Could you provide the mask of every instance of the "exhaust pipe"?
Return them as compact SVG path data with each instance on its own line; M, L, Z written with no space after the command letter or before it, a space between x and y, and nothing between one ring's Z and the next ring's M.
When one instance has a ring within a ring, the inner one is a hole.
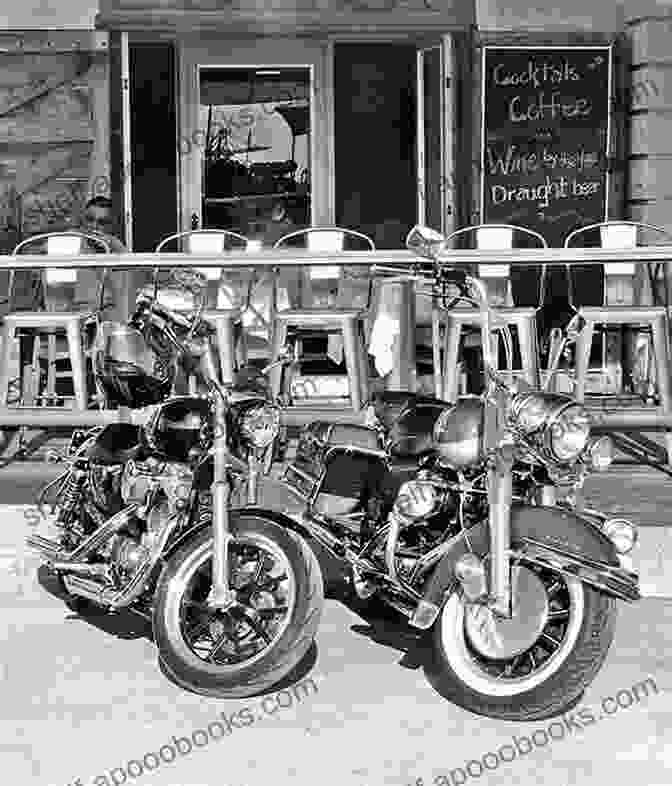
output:
M73 563L67 562L56 562L52 563L53 569L61 572L74 574L85 577L98 577L110 580L110 570L109 566L101 564L79 563Z
M43 537L38 534L32 534L26 538L26 543L27 547L36 551L46 558L50 560L57 558L63 558L64 554L59 543Z
M103 607L110 607L112 599L116 593L115 591L104 587L98 582L87 578L74 575L67 575L63 577L63 582L67 590L72 594L76 596L82 597Z

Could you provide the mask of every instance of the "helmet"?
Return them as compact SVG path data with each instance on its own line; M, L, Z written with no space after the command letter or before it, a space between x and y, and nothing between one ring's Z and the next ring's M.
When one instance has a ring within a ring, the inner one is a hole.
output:
M441 464L457 469L477 465L484 457L484 403L478 396L466 396L461 398L452 406L442 412L437 419L434 427L433 438L435 447Z
M141 332L133 327L107 322L101 324L94 354L94 373L98 387L102 390L110 404L136 408L158 403L169 395L175 377L175 367L169 358L164 358L148 346Z
M198 445L203 427L209 421L209 402L205 397L181 396L170 400L159 406L141 432L144 444L155 454L169 461L182 462L188 461L190 451Z

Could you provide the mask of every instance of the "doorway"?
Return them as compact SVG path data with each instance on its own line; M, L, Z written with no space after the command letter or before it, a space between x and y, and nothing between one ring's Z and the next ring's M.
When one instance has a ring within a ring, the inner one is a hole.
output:
M129 44L130 159L131 163L132 224L133 251L138 252L152 252L163 238L177 231L177 201L178 195L176 135L176 107L175 52L172 43L138 43Z
M334 51L335 179L336 224L358 230L372 237L378 248L400 248L409 229L416 221L417 174L416 169L416 119L415 96L416 72L416 47L406 43L335 43Z

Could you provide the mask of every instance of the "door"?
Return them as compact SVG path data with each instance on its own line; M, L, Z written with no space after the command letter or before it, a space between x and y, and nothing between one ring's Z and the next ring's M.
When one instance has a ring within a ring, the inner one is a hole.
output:
M256 239L270 226L273 209L282 209L292 226L331 222L333 213L330 182L333 152L330 142L332 117L328 109L326 79L328 74L326 45L301 40L212 40L191 38L181 41L181 114L178 133L181 181L180 212L182 231L202 227L230 229Z
M417 221L441 232L448 233L454 229L453 210L454 195L453 191L452 114L450 110L451 88L450 74L452 62L451 38L447 37L433 45L417 49L417 88L416 92L417 114Z

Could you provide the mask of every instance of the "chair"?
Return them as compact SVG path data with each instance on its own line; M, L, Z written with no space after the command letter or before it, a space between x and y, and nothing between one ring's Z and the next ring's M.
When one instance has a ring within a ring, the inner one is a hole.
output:
M537 297L530 299L538 305L519 306L513 305L511 283L520 283L533 272L528 269L512 271L510 264L496 265L479 265L476 274L486 282L490 302L503 322L516 327L520 351L523 375L529 383L535 386L539 384L539 357L536 316L543 303L546 274L546 268L542 265L539 273L535 273ZM435 297L432 306L432 341L435 393L437 397L451 402L458 394L460 373L458 365L459 349L463 328L480 327L482 317L476 309L459 307L447 312L439 298ZM505 224L480 224L456 230L446 238L447 244L472 240L478 249L497 250L508 250L524 244L515 242L521 239L542 248L548 247L545 239L538 233L524 227ZM482 341L478 333L478 342Z
M203 318L214 326L219 357L221 382L225 384L233 384L237 362L243 363L247 355L242 328L237 341L236 328L242 325L242 318L240 300L240 292L245 290L241 280L238 287L232 286L232 281L223 282L223 268L210 267L204 268L194 268L203 274L208 281L208 298L213 307L206 307L203 313ZM162 240L156 248L156 253L162 253L170 243L177 243L178 250L193 254L209 254L218 255L237 250L244 251L248 250L248 240L244 236L228 230L214 229L202 229L173 234ZM230 277L234 281L243 277L234 275ZM237 348L241 351L236 359ZM193 379L189 384L193 389Z
M587 265L568 265L570 304L586 321L576 345L575 380L574 396L580 401L584 401L590 372L590 357L596 325L631 325L650 334L660 403L664 414L672 414L672 389L670 381L671 364L668 328L669 317L668 313L667 280L664 273L665 304L654 303L660 299L657 284L660 265L647 268L654 301L652 306L636 305L636 266L634 262L590 265L593 272L597 268L598 274L593 277L596 284L592 289L584 283L579 292L576 280L590 272ZM662 228L637 222L619 220L602 222L577 229L570 233L564 243L565 248L597 245L606 248L628 249L638 247L642 234L647 233L670 243L670 234ZM608 373L606 343L602 346L602 363L598 373L603 377ZM668 456L672 459L672 433L666 435ZM643 376L648 377L651 370L647 367Z
M271 372L271 384L274 395L286 394L293 404L339 403L348 399L353 410L358 411L368 399L368 361L365 342L366 320L371 301L372 283L370 277L357 276L355 270L359 265L345 268L339 265L329 266L309 266L299 275L298 292L292 308L276 313L271 360L278 359L291 330L298 343L296 355L298 362L309 360L303 348L310 337L315 338L316 333L328 336L327 356L338 364L345 359L346 377L341 385L334 375L295 375L291 382L280 366ZM372 251L376 248L371 238L357 231L338 227L314 227L289 233L275 242L274 249L299 248L317 252L353 250Z
M58 304L49 292L56 287L75 286L77 269L48 269L42 270L41 287L47 307L47 311L10 313L5 317L2 327L2 343L0 349L0 406L7 406L10 377L11 349L17 331L27 330L37 334L33 343L33 356L30 376L26 379L28 390L24 387L22 402L32 405L35 399L53 401L64 397L57 395L56 384L58 377L71 376L77 408L84 410L88 405L88 395L86 381L86 364L82 342L82 323L90 314L80 311L58 310ZM42 244L42 249L36 252L54 256L74 256L88 252L110 253L110 246L105 240L95 235L73 231L36 235L19 243L14 250L14 256L28 252L31 246ZM40 396L40 337L46 333L48 341L46 394ZM58 332L64 332L67 340L67 352L62 354L56 353ZM72 371L59 373L56 369L57 361L68 359ZM12 299L16 273L12 270L9 282L10 304Z

